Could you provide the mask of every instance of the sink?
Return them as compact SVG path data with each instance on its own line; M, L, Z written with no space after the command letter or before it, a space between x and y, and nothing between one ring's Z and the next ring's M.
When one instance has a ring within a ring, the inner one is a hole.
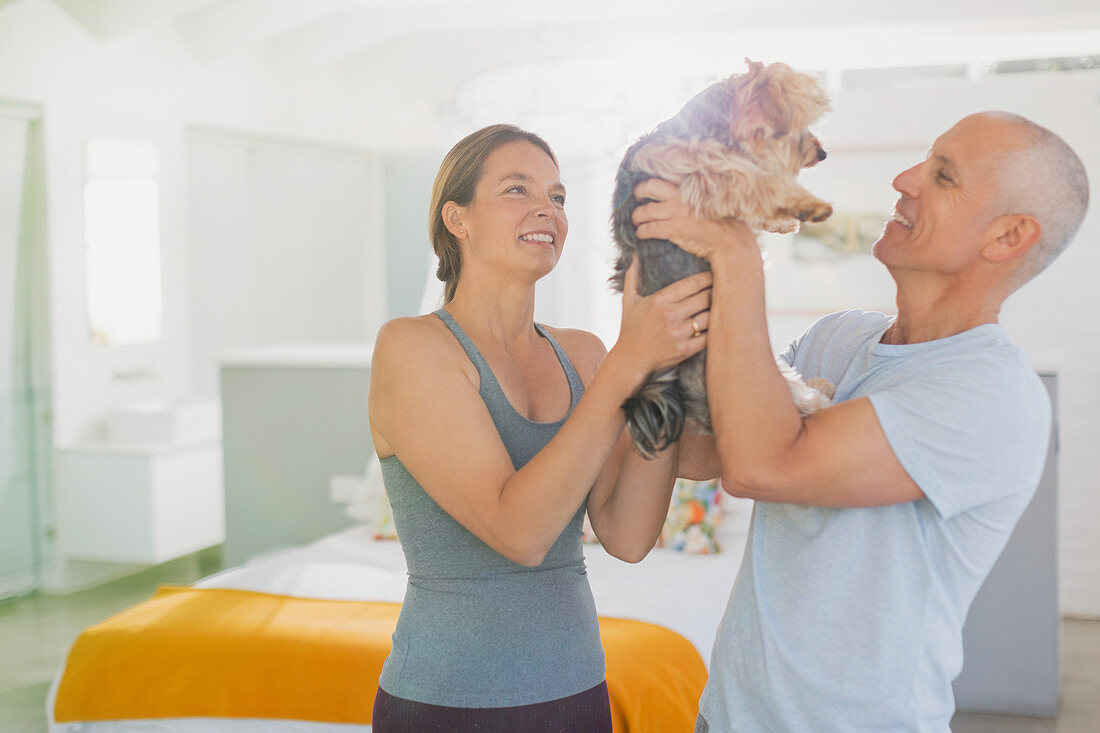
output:
M221 405L218 399L186 402L176 402L160 399L153 399L124 405L111 411L106 420L107 438L110 442L127 443L198 443L221 440Z

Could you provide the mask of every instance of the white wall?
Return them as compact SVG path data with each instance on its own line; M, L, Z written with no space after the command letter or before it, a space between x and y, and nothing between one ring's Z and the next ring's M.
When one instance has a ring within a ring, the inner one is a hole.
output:
M203 128L187 134L188 234L191 284L189 306L194 333L190 359L194 374L193 397L210 398L219 396L219 359L228 352L286 343L364 343L372 340L386 317L386 264L383 260L382 156L346 146L323 146L254 137Z
M56 444L67 444L89 436L110 407L149 396L184 400L194 394L186 221L185 126L192 123L371 148L382 145L409 147L435 135L431 115L416 113L425 100L408 100L409 117L386 115L377 97L349 94L340 79L324 76L277 79L265 69L231 59L210 65L199 64L169 29L142 32L109 41L99 41L48 0L25 0L0 8L0 97L39 103L44 109L53 367L53 430ZM85 313L84 256L82 230L82 144L93 136L154 142L160 157L160 217L165 338L160 343L146 346L103 346L90 343ZM43 581L46 587L64 588L77 581L70 564L51 565ZM46 542L45 560L56 560L56 545Z
M78 440L112 403L154 394L172 398L188 396L192 383L188 355L187 259L185 221L184 128L188 122L368 147L408 145L434 135L434 128L418 126L415 114L406 120L378 113L381 105L368 95L351 96L333 78L304 78L289 82L276 80L263 69L225 62L216 66L200 66L170 32L148 32L102 43L47 0L24 0L0 12L0 96L37 102L44 106L54 333L55 436L59 444ZM81 215L82 145L91 136L151 140L159 150L165 337L159 345L135 347L97 347L87 340ZM127 381L114 377L117 373L137 378Z
M390 317L415 315L419 313L431 255L431 246L428 233L427 214L429 208L431 188L440 162L446 150L433 150L390 154L386 158L384 192L386 254L386 274L390 285L387 289L387 310ZM430 308L434 309L435 301L431 302Z

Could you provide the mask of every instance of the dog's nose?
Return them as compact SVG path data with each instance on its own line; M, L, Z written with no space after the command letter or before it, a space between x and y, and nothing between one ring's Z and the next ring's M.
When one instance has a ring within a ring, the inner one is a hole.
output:
M818 162L822 161L826 159L827 155L826 150L819 148L818 152L817 157Z

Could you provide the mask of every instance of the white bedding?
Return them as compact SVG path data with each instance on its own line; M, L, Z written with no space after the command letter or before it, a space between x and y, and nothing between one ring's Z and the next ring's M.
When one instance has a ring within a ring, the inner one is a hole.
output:
M585 545L585 558L599 615L641 620L664 626L692 641L709 667L711 646L741 560L745 541L747 510L724 518L720 528L723 552L710 556L691 555L655 548L641 563L630 565L608 556L599 545ZM328 536L306 546L268 554L199 581L193 586L232 588L303 597L347 600L402 601L406 582L404 557L397 541L373 540L367 526L357 525ZM185 718L57 724L53 720L53 702L61 671L52 683L47 700L47 717L51 733L367 733L371 726L284 720L205 718Z

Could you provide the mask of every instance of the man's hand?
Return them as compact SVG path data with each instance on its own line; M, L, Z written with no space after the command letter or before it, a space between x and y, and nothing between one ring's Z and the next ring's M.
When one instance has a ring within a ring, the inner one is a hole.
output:
M741 221L732 219L716 222L697 218L683 201L678 186L661 179L653 178L640 183L634 190L634 197L639 201L651 201L637 207L633 212L632 221L636 227L636 235L639 240L660 239L671 241L686 252L710 261L721 251L751 249L758 253L758 246L753 231Z

